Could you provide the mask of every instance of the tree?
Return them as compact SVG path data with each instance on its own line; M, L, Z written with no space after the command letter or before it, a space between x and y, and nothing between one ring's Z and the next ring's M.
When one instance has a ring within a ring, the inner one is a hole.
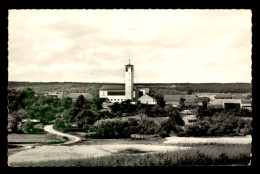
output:
M17 112L16 110L15 112L13 112L9 114L8 115L8 131L12 133L17 133L22 131L21 124L22 126L22 117L21 113Z
M77 128L81 129L85 126L86 122L86 111L87 110L83 109L76 115L75 120L75 122L77 126Z
M194 91L192 89L188 89L187 92L188 95L192 95Z
M164 100L164 98L160 95L157 95L155 98L158 106L159 105L161 107L165 107L166 103Z
M83 95L81 95L77 97L75 104L75 108L83 108L85 103L85 100Z
M70 109L72 106L72 99L69 97L65 97L67 98L63 99L63 107L66 109Z
M118 102L114 102L116 103L112 103L114 104L110 106L112 112L115 113L119 111L120 111L120 104Z
M179 112L177 111L172 111L174 112L169 112L168 115L169 115L169 119L168 120L163 122L160 125L160 129L159 127L158 132L161 137L165 137L169 136L171 132L174 132L178 134L180 132L182 132L181 126L185 125L184 124L184 121L183 121L181 116Z

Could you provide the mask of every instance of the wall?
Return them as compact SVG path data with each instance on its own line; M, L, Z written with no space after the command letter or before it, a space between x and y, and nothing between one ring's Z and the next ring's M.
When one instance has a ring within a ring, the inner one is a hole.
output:
M137 100L139 101L143 104L147 104L145 103L150 104L156 104L156 100L151 97L148 95L144 95Z

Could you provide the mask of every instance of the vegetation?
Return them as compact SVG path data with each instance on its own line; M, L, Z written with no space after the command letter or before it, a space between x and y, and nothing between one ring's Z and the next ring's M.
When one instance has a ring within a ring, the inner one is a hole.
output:
M174 110L168 112L169 118L169 119L161 123L161 124L158 130L159 135L164 138L170 136L170 133L175 132L173 133L178 133L182 131L182 128L180 127L184 126L184 122L179 112Z
M207 145L196 147L186 150L153 153L149 153L145 154L144 151L133 149L128 149L124 151L119 151L118 154L107 156L100 157L96 158L92 157L84 159L79 159L75 160L73 159L52 161L34 162L30 162L15 164L11 164L11 166L21 166L25 167L28 166L37 167L35 166L42 167L47 166L51 167L56 166L73 167L89 167L100 166L104 167L113 166L113 167L120 166L160 166L167 167L167 166L200 165L248 165L251 159L250 155L251 151L251 144L244 145L236 144L226 144L224 145Z
M208 108L208 109L201 107L203 108L199 108L196 110L196 114L198 118L208 117L212 117L214 115L219 115L220 113L226 115L231 115L237 117L252 117L252 112L247 109L232 109L216 108Z
M157 124L150 120L143 119L139 120L130 118L130 119L125 120L117 119L113 119L101 120L95 123L92 129L90 130L96 133L92 136L95 138L129 138L131 134L136 134L151 135L155 133L157 129Z
M244 93L251 92L252 86L250 83L146 83L142 84L135 84L140 85L150 88L150 94L154 96L157 95L174 94L178 94L181 92L187 93L185 92L189 89L198 92L224 93ZM76 92L84 92L92 95L93 96L97 96L98 92L102 85L107 85L108 83L88 83L66 82L46 82L48 83L42 82L12 82L8 82L9 89L16 89L23 90L27 88L30 88L37 93L43 93L46 91L61 91L65 93Z
M23 144L27 143L28 144L37 143L41 143L45 144L50 143L54 143L63 142L62 138L58 136L52 134L48 134L49 133L45 134L9 134L8 137L8 143L11 144L17 144L21 143Z
M252 131L251 120L247 120L241 119L232 115L222 114L217 113L210 117L204 117L200 118L195 122L191 125L186 125L184 131L179 131L178 134L180 136L196 136L194 137L201 136L228 136L247 135L251 134Z

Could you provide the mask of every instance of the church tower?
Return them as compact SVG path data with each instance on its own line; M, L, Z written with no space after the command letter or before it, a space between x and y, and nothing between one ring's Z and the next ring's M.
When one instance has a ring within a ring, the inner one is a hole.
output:
M125 97L126 101L128 99L133 100L133 89L134 85L133 87L134 69L134 65L131 65L130 62L130 58L129 60L129 64L127 65L125 65Z

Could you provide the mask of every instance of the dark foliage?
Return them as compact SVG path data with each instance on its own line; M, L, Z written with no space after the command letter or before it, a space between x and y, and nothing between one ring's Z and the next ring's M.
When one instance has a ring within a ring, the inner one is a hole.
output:
M180 136L197 136L195 137L202 136L230 136L247 135L251 134L252 131L251 120L247 120L241 119L235 116L227 114L222 114L216 113L214 116L210 117L206 117L198 119L197 122L193 123L192 125L186 126L184 131L177 134Z
M181 116L179 112L176 110L169 109L168 113L169 119L161 123L161 124L158 130L159 135L164 138L170 136L170 132L171 133L173 132L177 134L181 132L182 132L182 130L181 126L184 126L184 121L183 121Z
M131 134L136 134L151 135L155 133L157 129L157 126L153 121L144 119L140 120L133 119L129 119L124 121L122 120L102 120L93 125L93 130L95 133L93 137L96 138L129 138Z

